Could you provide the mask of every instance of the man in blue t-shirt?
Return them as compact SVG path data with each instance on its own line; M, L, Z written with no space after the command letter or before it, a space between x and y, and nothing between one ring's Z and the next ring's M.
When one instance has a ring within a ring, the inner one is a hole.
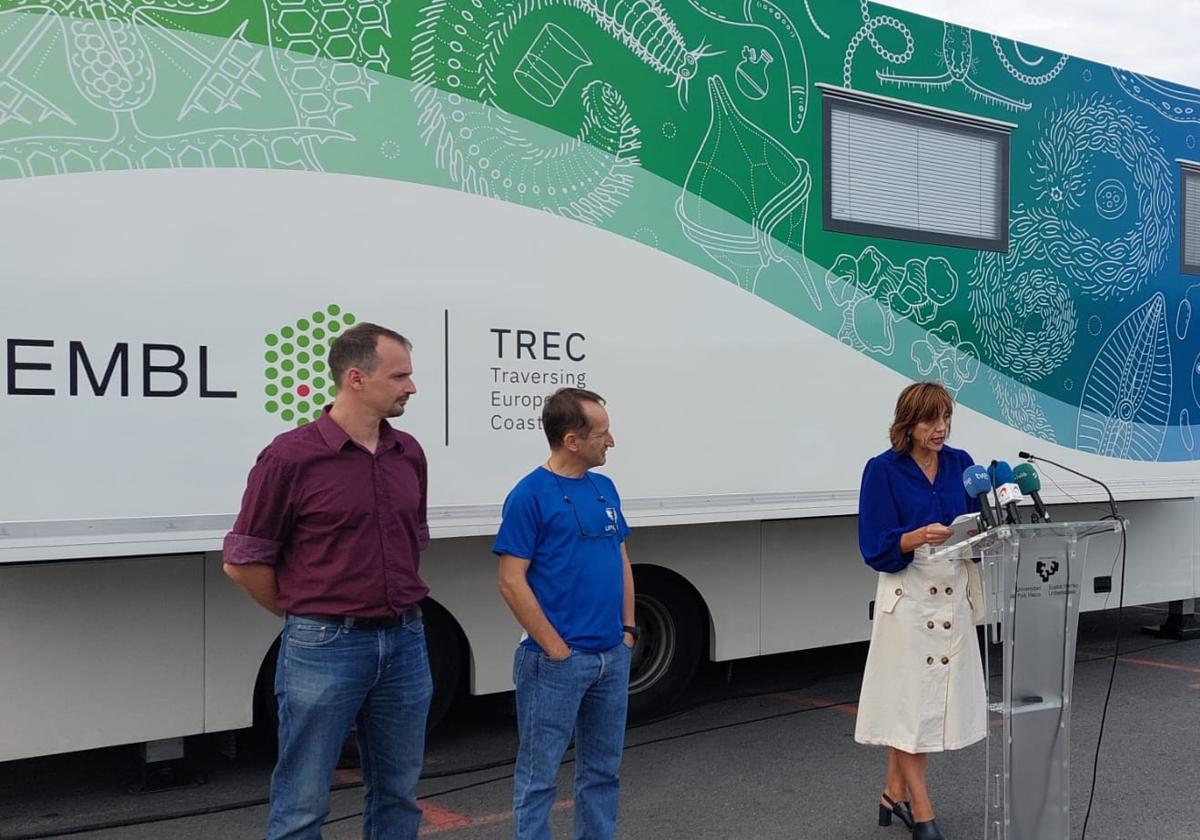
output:
M613 481L589 470L605 464L607 451L614 443L602 397L590 391L566 387L555 392L544 405L541 420L551 448L550 459L520 480L504 502L502 523L492 550L500 557L499 590L525 633L515 655L514 670L519 740L514 779L514 840L550 840L549 813L555 799L557 770L574 731L576 742L575 803L575 837L597 840L614 837L618 808L618 772L623 749L631 652L635 643L633 575L624 540L629 532Z

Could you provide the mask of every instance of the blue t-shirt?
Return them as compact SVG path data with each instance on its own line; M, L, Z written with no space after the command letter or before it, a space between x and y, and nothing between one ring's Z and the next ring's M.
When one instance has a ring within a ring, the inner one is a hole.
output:
M526 579L545 615L568 646L586 651L608 650L622 641L624 576L621 546L629 532L614 483L602 474L588 472L579 478L561 477L541 466L523 478L510 492L503 506L502 522L492 549L497 555L508 554L530 561ZM541 649L530 637L521 644L537 650Z
M904 533L933 522L949 525L955 517L964 513L980 511L977 500L967 495L962 482L963 472L975 463L967 452L944 445L938 455L938 472L932 485L910 454L889 450L869 460L863 473L860 491L858 525L860 550L867 564L880 572L898 572L912 562L913 552L900 552L900 539Z

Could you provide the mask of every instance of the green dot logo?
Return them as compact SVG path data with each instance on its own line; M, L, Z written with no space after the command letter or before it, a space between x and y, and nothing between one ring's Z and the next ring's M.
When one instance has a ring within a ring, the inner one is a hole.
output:
M264 359L267 363L264 372L265 411L278 416L284 423L301 426L319 417L323 408L335 394L335 389L326 374L329 345L340 331L356 323L355 316L334 303L321 310L310 313L264 337Z

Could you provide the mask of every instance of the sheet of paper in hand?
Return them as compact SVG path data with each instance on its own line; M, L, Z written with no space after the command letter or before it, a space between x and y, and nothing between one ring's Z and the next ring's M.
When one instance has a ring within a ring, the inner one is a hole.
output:
M979 515L975 513L965 513L956 517L949 526L953 532L942 546L950 546L964 541L981 532L982 528ZM966 559L965 553L962 559ZM977 549L974 554L978 554Z

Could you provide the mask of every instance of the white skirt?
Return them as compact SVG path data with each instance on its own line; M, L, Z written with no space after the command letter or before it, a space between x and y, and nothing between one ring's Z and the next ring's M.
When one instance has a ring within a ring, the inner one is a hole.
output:
M984 738L987 733L987 693L973 618L982 615L982 595L977 574L969 574L970 560L928 560L928 546L916 549L913 562L901 572L879 574L871 640L858 708L855 738L859 743L890 746L908 753L930 753L963 748Z

